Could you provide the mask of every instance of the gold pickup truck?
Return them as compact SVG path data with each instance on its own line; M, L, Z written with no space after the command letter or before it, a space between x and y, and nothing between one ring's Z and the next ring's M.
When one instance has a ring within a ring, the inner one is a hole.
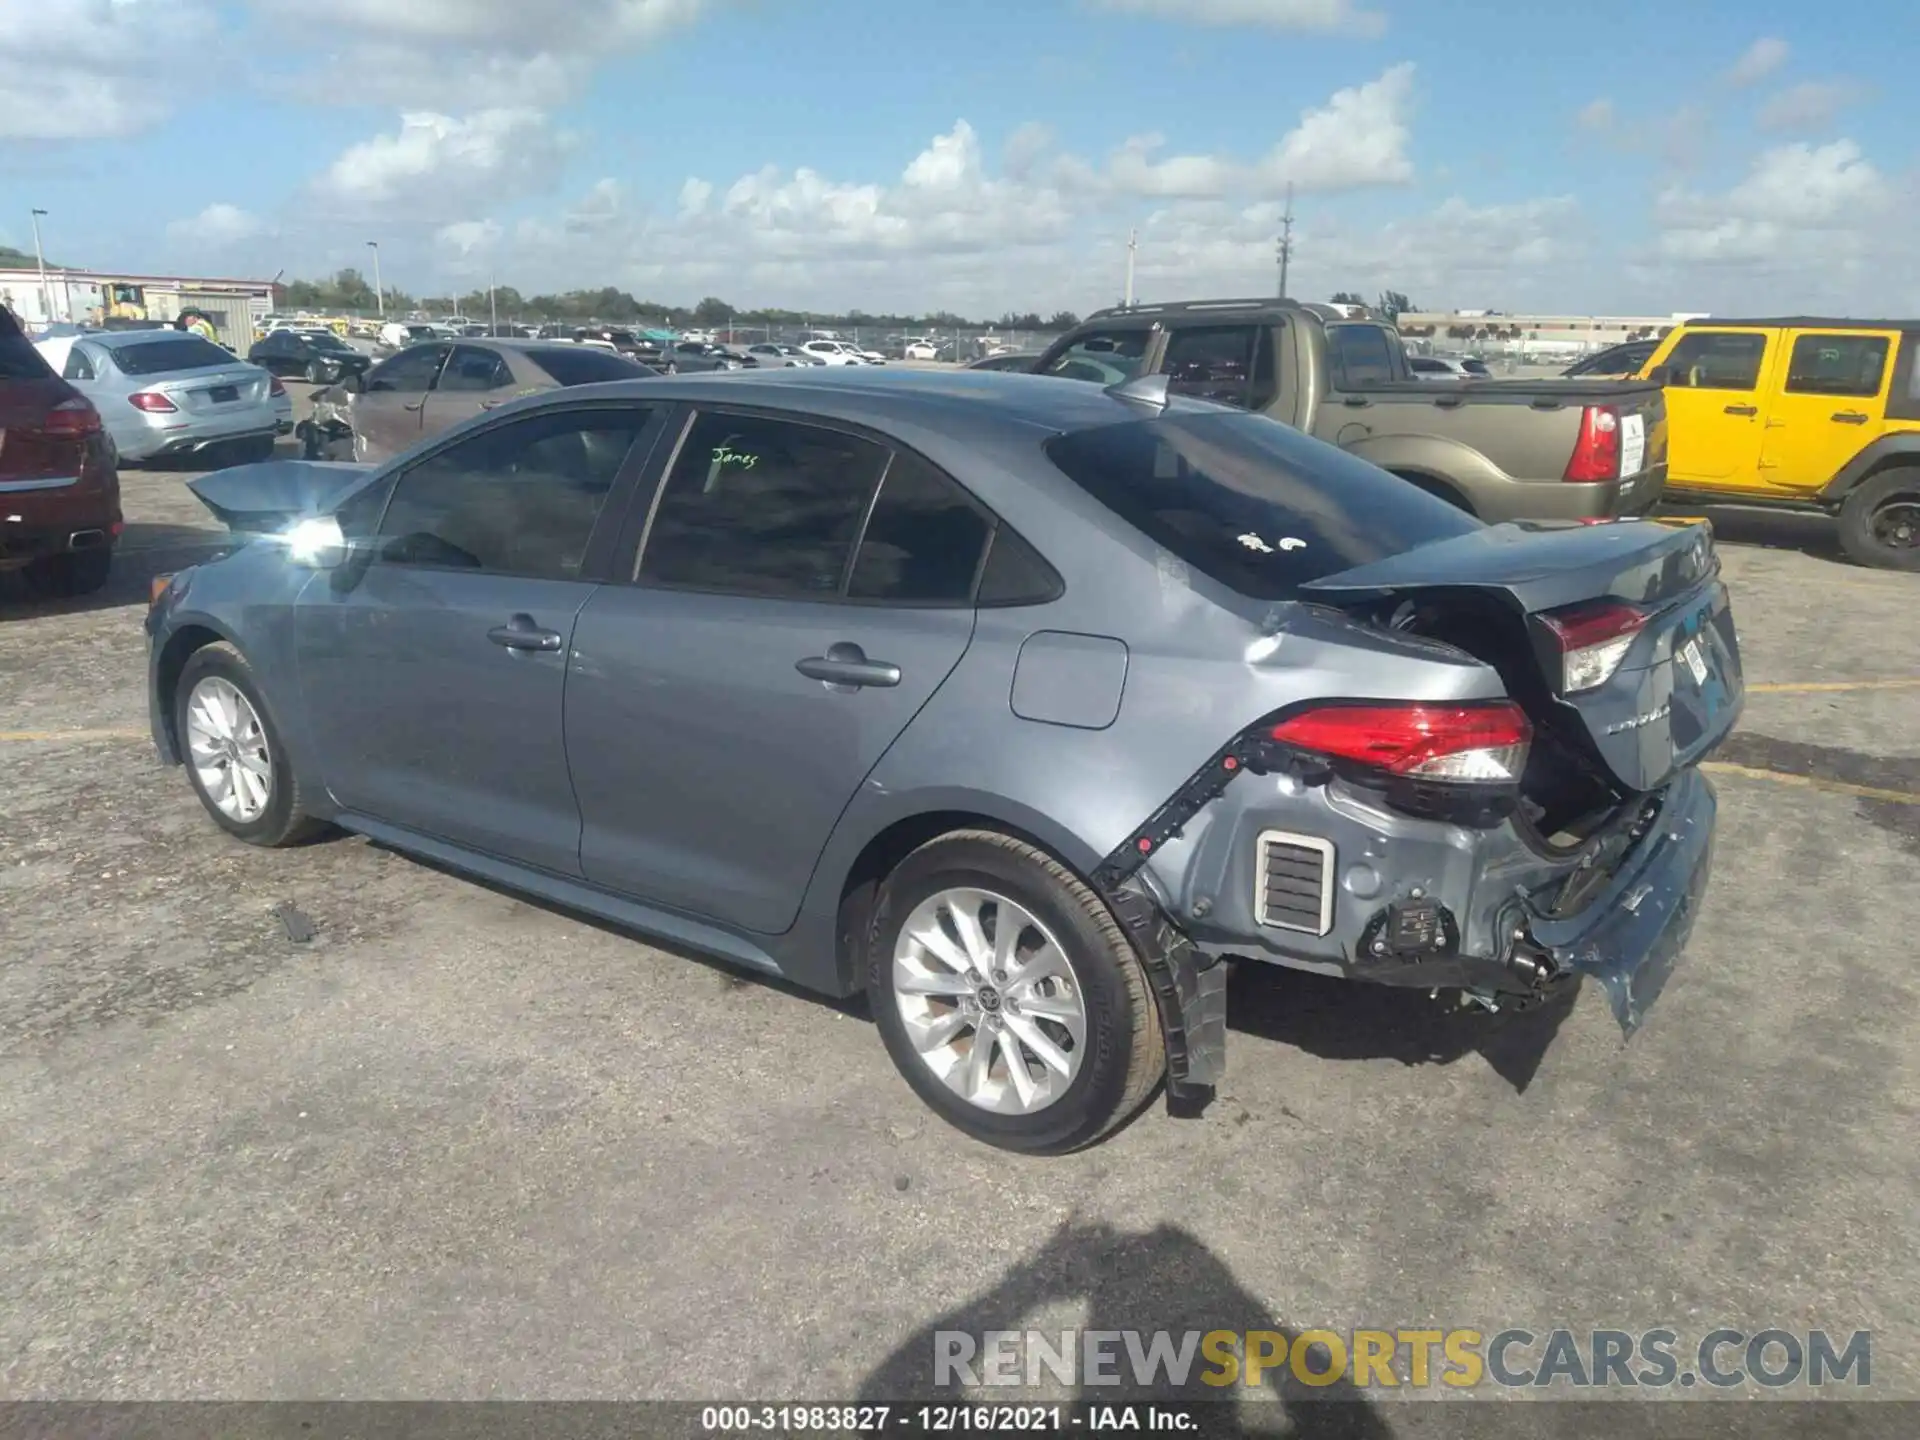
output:
M1653 353L1640 375L1664 381L1669 425L1666 500L1671 503L1717 503L1817 510L1836 517L1843 549L1860 564L1920 572L1920 373L1914 362L1920 343L1920 321L1869 321L1796 318L1692 321L1676 328Z

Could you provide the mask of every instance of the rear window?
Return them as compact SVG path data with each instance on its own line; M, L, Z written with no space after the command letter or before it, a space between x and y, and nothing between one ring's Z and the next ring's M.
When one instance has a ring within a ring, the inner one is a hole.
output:
M1335 325L1327 328L1328 347L1336 388L1347 391L1372 385L1391 383L1396 379L1391 348L1383 329L1374 325Z
M46 379L53 375L52 369L5 310L0 310L0 380Z
M657 373L648 367L612 352L590 348L555 347L527 350L528 357L562 386L570 386L643 377Z
M1364 461L1264 417L1251 415L1174 415L1081 431L1046 441L1045 452L1056 467L1111 511L1192 568L1246 597L1265 601L1295 599L1298 586L1426 544L1482 528L1474 517Z
M204 368L233 364L236 356L199 337L184 336L176 338L114 347L113 362L126 375L146 375Z

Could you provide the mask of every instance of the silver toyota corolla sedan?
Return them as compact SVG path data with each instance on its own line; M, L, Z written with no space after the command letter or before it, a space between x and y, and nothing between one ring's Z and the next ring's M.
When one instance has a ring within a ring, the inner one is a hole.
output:
M217 451L224 457L256 461L272 455L277 436L293 431L291 400L278 378L199 336L170 329L86 333L40 341L38 347L52 365L94 404L123 461L138 462L160 457Z
M1164 377L1103 389L1030 376L857 368L638 380L534 395L452 429L379 468L286 461L205 476L192 488L246 543L172 578L149 611L151 731L218 825L242 842L283 846L328 824L833 996L865 992L893 1062L931 1108L983 1142L1045 1153L1091 1143L1138 1108L1162 1081L1183 1104L1204 1099L1223 1074L1228 959L1464 996L1489 1009L1522 1008L1591 975L1631 1034L1686 942L1710 868L1715 793L1698 766L1732 729L1744 698L1739 650L1710 528L1649 523L1488 526L1371 465L1265 418L1169 394Z

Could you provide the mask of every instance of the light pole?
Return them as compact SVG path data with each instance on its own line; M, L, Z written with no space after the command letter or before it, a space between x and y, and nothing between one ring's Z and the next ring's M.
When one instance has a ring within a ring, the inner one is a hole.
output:
M375 275L375 286L379 317L384 320L385 309L384 304L384 291L381 279L379 245L377 241L370 240L365 243L373 251L373 263Z
M1278 291L1280 300L1287 298L1288 271L1293 248L1292 232L1294 223L1293 210L1294 184L1288 182L1286 208L1282 220L1282 233L1276 244L1276 254L1279 271Z
M43 311L43 321L50 325L55 319L48 286L39 223L39 219L49 213L45 209L33 208L30 212Z
M1127 257L1124 307L1129 310L1133 308L1134 297L1135 266L1137 247L1137 227L1130 232L1127 248Z

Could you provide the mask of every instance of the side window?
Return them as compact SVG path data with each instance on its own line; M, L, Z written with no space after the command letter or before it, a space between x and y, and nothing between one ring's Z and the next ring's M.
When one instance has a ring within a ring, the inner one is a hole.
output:
M1792 347L1785 390L1789 393L1861 397L1877 397L1884 379L1890 344L1885 336L1806 334L1796 338Z
M1097 332L1080 337L1040 368L1039 373L1094 382L1106 386L1132 380L1141 373L1152 336L1147 329L1105 333Z
M995 530L975 601L981 607L1032 605L1051 602L1064 593L1064 583L1056 570L1024 538L1003 523Z
M696 415L658 499L635 575L639 583L756 596L837 598L859 528L890 453L870 441L813 425L778 419L705 412Z
M1395 375L1392 353L1384 330L1374 325L1335 325L1327 328L1328 352L1335 389L1342 391L1352 391L1393 382Z
M562 580L577 579L590 536L624 460L650 413L641 409L596 409L543 414L489 428L411 467L399 476L378 528L377 561Z
M455 348L433 387L438 391L463 392L482 392L505 387L512 383L512 376L503 358L496 353L472 347L461 346Z
M368 374L365 389L369 393L385 392L415 394L429 391L445 353L445 347L429 345L407 350L374 367Z
M987 516L956 483L914 454L894 452L858 547L848 587L848 598L911 604L963 604L971 601L975 579L991 527Z
M1685 335L1675 346L1665 363L1669 371L1669 387L1749 392L1756 388L1768 338L1763 332L1696 332Z
M1162 368L1168 377L1170 392L1247 408L1258 328L1246 326L1175 329L1169 336Z
M70 348L62 371L63 378L70 380L93 380L97 378L96 368L90 355L83 346L76 344Z

